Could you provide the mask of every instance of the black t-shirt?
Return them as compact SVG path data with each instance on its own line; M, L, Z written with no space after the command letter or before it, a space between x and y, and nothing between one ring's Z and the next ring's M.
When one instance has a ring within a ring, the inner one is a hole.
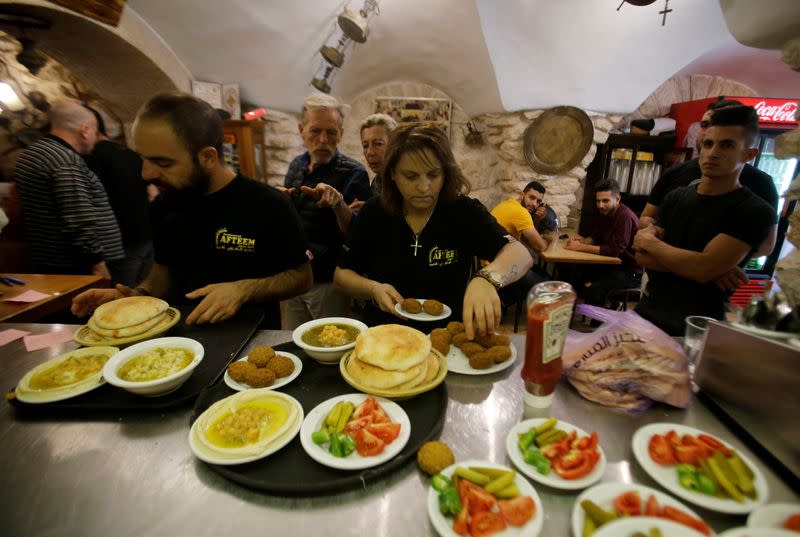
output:
M758 247L767 235L770 226L775 223L776 214L772 208L748 189L740 188L724 195L713 196L698 194L695 186L679 187L668 194L659 208L657 220L664 229L664 242L678 248L701 252L713 238L722 233L745 242L753 248ZM671 273L649 270L646 293L636 310L646 318L672 335L683 335L685 317L689 315L704 315L720 319L724 317L726 296L713 281L703 284Z
M667 194L676 188L689 185L693 181L699 179L702 175L698 159L693 159L685 163L673 167L666 171L662 177L655 184L648 198L648 203L655 206L660 206ZM760 198L777 210L778 202L778 192L771 177L762 171L746 163L740 174L739 179L740 184L749 189Z
M439 203L419 236L419 248L414 256L415 236L404 217L387 213L377 198L371 198L353 220L338 265L371 279L393 285L404 298L436 299L449 306L454 312L449 320L460 320L463 304L463 298L476 257L482 259L493 259L501 249L513 239L478 200L463 196L451 204ZM370 324L400 322L398 318L381 312L370 303L365 319Z
M171 284L170 299L185 302L184 294L209 284L268 277L299 266L307 261L307 244L296 212L285 194L265 184L238 175L221 190L208 195L185 192L171 192L160 196L153 204L153 210L155 261L169 268ZM271 302L266 307L270 325L279 317L277 302Z

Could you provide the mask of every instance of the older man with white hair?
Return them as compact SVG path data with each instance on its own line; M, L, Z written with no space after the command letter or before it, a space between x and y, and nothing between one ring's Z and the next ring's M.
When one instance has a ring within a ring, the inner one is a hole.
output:
M35 270L45 273L64 274L95 274L111 279L106 263L124 257L124 252L119 228L102 183L87 166L81 156L91 152L97 140L97 122L92 112L76 101L66 99L54 103L49 113L51 126L50 133L24 150L16 161L15 180L20 193L23 218Z
M357 200L366 200L370 195L370 184L366 170L360 163L340 153L337 148L342 135L345 107L334 97L323 94L314 94L304 100L298 127L307 151L293 160L286 175L284 186L298 212L313 255L312 266L315 286L307 293L284 303L282 325L284 329L291 329L308 320L323 317L345 315L348 311L348 298L334 290L332 280L337 261L352 214L351 204Z

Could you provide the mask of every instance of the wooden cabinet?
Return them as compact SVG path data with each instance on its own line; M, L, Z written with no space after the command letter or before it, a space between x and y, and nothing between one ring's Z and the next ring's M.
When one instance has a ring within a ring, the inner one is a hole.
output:
M596 213L594 187L601 180L607 178L615 179L620 185L622 202L633 210L637 215L641 214L653 185L668 168L685 161L692 154L688 148L674 148L675 136L645 136L621 134L610 134L605 144L599 144L595 158L587 169L579 233L583 236L591 234Z
M253 179L264 182L266 178L265 127L263 122L236 120L225 120L224 125L224 156L226 163L232 167L235 171Z

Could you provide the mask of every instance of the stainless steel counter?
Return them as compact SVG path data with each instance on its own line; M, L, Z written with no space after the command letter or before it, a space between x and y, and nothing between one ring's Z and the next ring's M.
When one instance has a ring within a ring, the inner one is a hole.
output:
M128 536L189 535L193 537L259 534L291 537L334 535L416 536L435 535L426 512L427 481L412 462L385 480L361 490L345 492L335 497L280 498L249 490L227 481L191 455L187 440L191 407L164 414L64 419L29 419L17 414L11 404L0 405L0 473L3 491L0 503L0 536ZM510 465L505 452L505 436L512 426L523 418L521 367L525 339L514 337L520 359L513 369L487 377L448 376L447 382L450 398L442 439L452 447L458 459L485 459ZM669 421L691 425L723 438L755 460L759 459L698 401L686 411L660 406L635 416L610 410L585 400L564 383L558 387L551 414L587 430L597 430L609 463L602 481L638 482L659 489L633 459L629 440L636 429L650 422ZM27 354L20 339L0 348L0 375L6 389L13 387L26 371L37 364L76 347L73 343ZM545 518L542 536L570 536L569 516L577 493L555 490L533 483L542 499ZM759 464L770 486L770 502L799 502L800 497L763 464ZM692 506L717 531L745 524L745 516L720 515ZM290 332L260 332L248 346L289 342ZM0 324L0 328L19 328L38 333L62 328L58 325Z

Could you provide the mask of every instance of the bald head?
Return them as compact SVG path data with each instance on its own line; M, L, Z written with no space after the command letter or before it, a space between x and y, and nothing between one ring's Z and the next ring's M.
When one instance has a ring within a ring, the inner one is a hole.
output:
M63 99L55 102L48 113L51 124L51 133L65 140L80 154L87 154L91 152L97 140L97 120L91 111L78 102L70 99Z

